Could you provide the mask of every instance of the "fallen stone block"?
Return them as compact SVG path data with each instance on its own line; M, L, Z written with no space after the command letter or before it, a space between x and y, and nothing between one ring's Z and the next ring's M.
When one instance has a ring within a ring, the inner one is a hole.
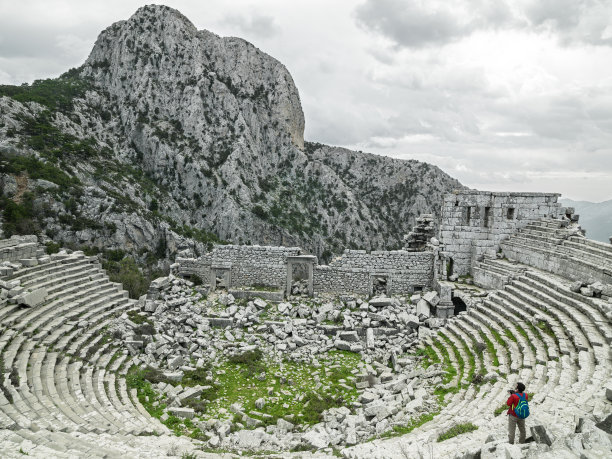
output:
M339 340L349 342L359 342L360 340L358 335L356 331L342 331L337 334L339 335L338 336Z
M267 303L263 300L259 298L256 298L253 302L255 306L259 309L263 309L266 307Z
M20 259L19 262L25 267L30 267L37 266L38 264L38 260L35 258L26 258L24 259Z
M372 328L367 328L366 331L366 346L371 349L374 348L375 344L374 337L374 332Z
M381 308L392 304L392 300L391 298L383 297L380 297L376 298L372 298L369 302L370 305L377 308Z
M570 291L577 293L579 293L583 285L582 281L576 281L570 284Z
M334 343L335 348L341 350L350 351L351 349L351 344L345 341L340 340L336 340Z
M424 300L428 303L433 306L436 306L440 301L439 294L435 291L431 291L426 293L423 295L423 300Z
M375 417L379 422L392 414L388 407L384 404L371 404L364 408L364 412L365 416L370 417Z
M277 428L282 431L285 432L291 432L294 428L294 424L285 420L281 418L280 417L277 421Z
M257 409L262 409L264 408L266 404L266 400L264 398L260 398L255 401L255 405Z
M417 315L413 314L407 314L407 317L406 317L404 322L407 327L415 329L419 326L419 320Z
M16 286L8 290L8 294L9 298L15 298L17 302L18 300L19 302L19 298L17 298L25 292L25 288L19 285Z
M430 305L428 302L423 299L421 299L417 304L416 308L416 312L417 316L423 316L427 318L431 317Z
M194 409L190 408L180 407L170 407L168 410L169 413L177 417L189 419L193 419L195 415L195 413Z
M262 444L264 432L257 430L241 430L236 433L236 440L237 446L243 449L251 450L257 448Z
M17 303L25 305L29 307L35 307L43 303L47 295L46 289L42 288L20 295L17 299Z
M326 448L330 442L330 438L328 434L323 430L321 431L312 429L314 430L309 431L302 436L302 441L308 445L314 448L319 449Z
M607 401L612 401L612 381L608 381L606 384L605 388L606 390L606 398L609 400Z
M183 357L179 355L175 356L168 359L168 367L170 370L174 370L180 367L183 363Z
M155 279L151 282L150 287L160 290L170 285L170 281L169 277L160 277Z
M205 389L209 389L211 386L196 386L188 388L181 392L178 396L178 400L182 403L190 399L196 398L200 396Z
M530 430L535 442L540 443L546 444L551 447L552 441L543 425L531 426Z
M604 420L596 424L595 426L599 429L605 432L610 435L612 435L612 414L609 414Z
M183 372L182 371L179 371L175 372L163 372L163 376L167 379L178 382L179 381L181 381L183 376Z

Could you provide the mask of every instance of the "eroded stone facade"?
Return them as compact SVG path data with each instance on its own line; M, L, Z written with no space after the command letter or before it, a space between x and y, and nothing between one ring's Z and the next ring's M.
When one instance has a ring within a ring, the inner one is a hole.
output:
M531 222L548 217L559 217L565 211L557 201L560 195L555 193L518 193L475 191L468 190L455 192L445 196L442 207L440 227L440 239L444 246L442 254L446 259L441 266L441 276L456 274L460 276L469 274L472 263L485 255L494 256L499 247L500 242Z

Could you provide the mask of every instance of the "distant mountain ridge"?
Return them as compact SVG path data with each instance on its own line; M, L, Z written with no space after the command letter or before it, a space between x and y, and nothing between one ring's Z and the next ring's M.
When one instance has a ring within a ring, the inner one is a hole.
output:
M560 202L565 206L574 207L576 213L580 215L579 222L582 228L586 230L586 236L591 239L597 240L603 242L609 243L612 235L612 200L597 203L586 201L576 201L561 197Z

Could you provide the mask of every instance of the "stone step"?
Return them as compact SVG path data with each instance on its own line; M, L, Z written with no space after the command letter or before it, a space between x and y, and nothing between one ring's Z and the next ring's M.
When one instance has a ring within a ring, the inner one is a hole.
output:
M525 296L533 300L529 303L534 306L548 309L552 312L554 311L558 317L561 317L568 322L561 322L568 333L573 333L576 339L574 343L579 350L586 350L591 346L601 346L605 343L605 339L601 335L597 326L584 314L577 308L568 306L564 301L558 301L555 297L548 295L553 291L547 290L545 286L538 285L527 277L522 277L517 280L512 282L512 286L523 291Z

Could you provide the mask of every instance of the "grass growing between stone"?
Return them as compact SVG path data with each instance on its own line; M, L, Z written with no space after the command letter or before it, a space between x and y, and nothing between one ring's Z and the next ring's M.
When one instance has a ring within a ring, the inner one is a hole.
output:
M453 352L457 363L459 368L459 372L458 372L460 376L458 380L458 387L461 388L461 379L465 373L465 362L459 351L455 345L447 336L442 333L439 333L443 340L449 345Z
M471 432L477 430L478 426L468 422L468 423L457 424L438 436L437 442L441 442L465 433Z
M462 345L467 355L468 359L468 369L467 380L472 381L474 380L476 369L476 360L474 354L471 350L467 345L463 338L459 337L458 338Z
M158 394L153 389L150 382L144 377L147 375L146 370L133 365L129 370L126 376L126 384L129 389L136 389L138 398L139 401L151 416L159 419L164 412L165 404L159 403L156 407L154 404L159 398ZM173 428L167 424L169 428Z
M352 381L352 371L360 361L359 355L341 351L331 351L320 357L321 367L291 362L271 363L260 357L254 360L238 356L230 359L214 370L215 385L217 389L216 397L207 408L206 418L222 418L227 416L231 405L235 403L241 404L245 413L251 418L266 424L274 424L280 417L295 423L310 424L318 423L322 412L333 407L348 406L357 399L358 394ZM261 398L265 399L265 404L262 409L255 406L255 401Z
M487 348L487 349L492 361L492 365L498 367L499 365L499 361L495 347L493 343L484 332L480 331L480 335L482 338Z
M419 417L411 418L407 424L393 426L392 430L387 431L378 437L374 437L369 440L373 440L379 438L389 438L404 435L410 432L428 422L434 419L434 417L440 412L438 411L434 412L421 414Z
M507 362L508 366L510 366L512 361L512 353L506 340L501 336L499 332L492 328L490 328L490 331L494 338L503 349L505 349L507 357Z
M417 356L423 357L422 362L421 360L422 367L426 369L433 364L440 363L440 360L437 354L431 345L429 345L424 348L418 350L416 353Z
M524 328L518 325L514 325L519 334L523 336L531 349L533 352L535 356L536 353L536 348L529 336Z

